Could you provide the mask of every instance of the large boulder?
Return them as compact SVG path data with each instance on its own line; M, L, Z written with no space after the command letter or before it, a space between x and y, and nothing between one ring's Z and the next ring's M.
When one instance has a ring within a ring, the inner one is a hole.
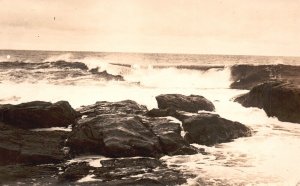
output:
M94 178L87 182L81 183L84 185L112 185L121 185L119 186L128 185L154 185L158 186L169 185L179 185L183 184L187 181L180 172L173 170L169 168L159 160L151 158L123 158L119 159L100 160L102 167L92 167L86 162L75 163L68 165L64 168L63 173L59 175L59 180L61 184L69 184L79 180L87 176ZM76 185L80 185L80 183L76 182Z
M112 102L97 102L96 104L83 107L78 110L83 117L78 121L78 125L74 126L73 130L68 140L68 144L71 148L71 151L76 154L99 154L112 157L133 156L147 156L156 157L165 154L171 155L176 154L192 154L197 153L182 137L180 124L172 122L170 119L162 118L153 118L145 116L147 112L147 108L130 100L124 100L126 101Z
M67 132L61 131L38 131L40 132L31 131L15 128L6 124L0 123L0 165L3 165L21 163L39 164L44 163L56 163L62 161L67 157L67 153L64 149L64 141L67 137Z
M177 110L196 113L200 110L210 111L214 111L215 109L214 104L202 96L194 95L187 96L179 94L164 94L156 97L157 102L158 104L158 108L163 109L171 108Z
M222 118L218 114L202 113L197 115L189 117L183 121L183 127L186 132L185 137L186 140L191 143L197 143L203 145L213 145L219 143L225 142L229 142L236 138L241 137L246 137L251 135L251 130L247 127L239 122L235 122Z
M12 105L8 104L4 105L0 105L0 121L13 126L20 128L27 129L38 128L61 127L66 127L71 124L74 124L77 117L76 111L70 106L68 102L64 101L60 101L53 104L49 102L36 101L32 102L24 103L17 105Z
M140 118L136 117L129 116L123 115L114 115L100 115L93 118L86 118L80 121L78 125L74 127L72 132L68 140L68 144L71 148L72 152L76 154L100 154L112 157L137 156L158 156L161 152L158 137L150 130L149 126L144 125Z
M264 110L268 116L276 116L279 120L297 123L300 123L300 86L294 84L276 81L274 82L267 82L259 85L253 88L250 92L235 99L239 103L246 107L256 107L264 109Z

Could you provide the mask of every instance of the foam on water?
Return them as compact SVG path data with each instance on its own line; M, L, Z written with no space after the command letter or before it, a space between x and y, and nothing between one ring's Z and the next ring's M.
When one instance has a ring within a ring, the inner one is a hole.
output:
M299 158L300 150L300 125L279 121L275 118L268 118L263 110L255 108L245 108L238 104L231 101L231 98L245 91L231 90L204 90L201 94L210 99L215 98L214 103L216 107L216 112L225 118L241 122L252 128L254 132L252 137L235 139L234 142L221 144L211 147L201 146L210 154L206 155L199 154L190 156L164 157L169 166L177 165L178 169L188 174L196 174L196 178L190 179L187 185L197 185L198 183L206 185L297 185L300 180L300 162Z
M156 69L150 68L134 70L130 73L125 76L126 81L139 82L141 86L159 88L175 88L179 89L208 88L225 88L229 87L230 83L231 83L229 74L230 70L226 68L223 70L213 69L206 71L201 71L181 69L172 68Z

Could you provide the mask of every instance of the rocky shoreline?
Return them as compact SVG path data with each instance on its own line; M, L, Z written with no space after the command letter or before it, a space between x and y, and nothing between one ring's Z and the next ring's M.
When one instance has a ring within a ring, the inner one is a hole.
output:
M300 123L300 114L299 110L300 104L300 66L277 64L279 65L235 65L231 67L231 77L233 81L230 88L239 89L248 89L251 91L234 99L235 101L241 104L245 107L257 107L263 109L269 117L277 117L281 121L296 123Z
M161 158L165 156L188 155L200 153L205 156L208 152L196 147L194 144L210 146L231 141L237 138L251 136L252 130L241 123L225 119L215 113L215 107L211 101L200 95L163 94L156 97L158 107L151 110L131 100L112 102L100 101L93 104L74 109L65 101L60 101L55 103L36 101L16 105L6 104L0 106L0 184L14 185L17 183L29 185L35 184L46 185L85 185L88 181L88 185L180 185L186 183L187 179L197 176L186 174L166 165ZM299 84L299 66L281 65L236 65L231 67L232 88L239 89L247 89L251 91L234 99L246 107L256 107L264 109L269 117L275 116L281 121L300 123L299 102L300 91ZM68 77L76 81L78 77L123 81L123 76L110 74L97 68L91 69L81 62L72 62L56 61L58 62L34 63L12 63L0 62L0 68L5 75L9 74L10 80L17 82L22 81L27 78L36 80L45 79L50 81L64 79L68 72ZM43 69L53 69L47 75L43 75ZM91 160L97 163L92 165Z
M183 184L190 176L169 167L159 158L164 156L185 155L200 153L206 153L190 144L195 143L205 145L212 145L233 140L239 137L246 137L251 135L251 129L239 123L226 120L211 112L214 107L210 101L201 96L187 96L176 94L157 95L158 102L163 102L155 111L165 116L155 116L152 111L148 111L146 107L131 100L116 102L98 102L92 105L84 106L74 111L66 101L52 103L38 101L16 105L0 105L1 120L0 127L0 148L1 156L0 160L1 184L12 184L19 182L26 184L39 183L45 185L73 185L84 184L85 179L90 180L89 184L114 185L174 185ZM91 165L89 161L70 161L80 157L88 157L92 155L104 157L96 160L98 166ZM57 127L69 127L71 131L43 131L42 128ZM207 114L197 113L198 110L208 110ZM176 120L173 113L177 113ZM170 115L166 110L172 111Z

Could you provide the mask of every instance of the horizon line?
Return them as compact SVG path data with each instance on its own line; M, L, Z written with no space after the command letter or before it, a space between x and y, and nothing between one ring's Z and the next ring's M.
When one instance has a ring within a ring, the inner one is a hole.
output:
M230 54L208 53L184 53L166 52L142 52L118 51L101 51L83 50L53 50L35 49L0 49L2 51L33 51L52 52L82 52L101 53L112 53L131 54L153 54L172 55L199 55L206 56L204 55L219 56L244 56L263 57L289 57L294 58L292 57L300 58L300 56L295 56L289 55L283 56L285 55L264 55L246 54Z

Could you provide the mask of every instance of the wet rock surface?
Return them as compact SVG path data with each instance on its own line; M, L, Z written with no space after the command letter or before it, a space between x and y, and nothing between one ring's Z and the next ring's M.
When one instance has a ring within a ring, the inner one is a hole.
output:
M64 142L67 137L67 132L61 131L38 131L40 132L31 131L15 128L5 124L0 123L0 165L14 164L19 163L37 164L46 163L55 163L63 161L67 156L67 152L64 151Z
M144 125L138 117L134 117L122 115L108 115L104 116L98 116L90 120L85 118L85 121L80 121L79 125L75 126L68 140L68 144L70 147L72 152L76 154L99 154L111 157L144 156L159 156L161 151L158 138L154 134L148 127Z
M264 83L254 87L250 92L235 99L239 103L246 107L256 107L264 109L264 110L268 116L273 116L277 117L281 121L285 121L297 123L300 123L300 86L293 84L284 82L276 81Z
M17 164L13 164L15 165L10 165L0 166L0 184L3 185L57 185L58 183L58 172L59 170L57 166L53 164L35 165Z
M300 66L286 65L279 64L277 65L235 65L231 67L231 77L233 81L232 85L231 83L231 88L240 89L250 89L257 85L261 83L267 82L271 80L275 80L287 81L296 84L300 84Z
M195 154L199 153L198 149L197 149L192 146L186 141L185 141L181 135L182 129L179 123L175 123L175 122L165 118L144 118L143 121L144 122L148 124L153 132L158 138L159 140L160 148L163 154L170 155L186 155Z
M183 127L186 132L185 139L190 143L197 143L203 145L213 145L218 143L229 142L236 138L243 137L247 137L251 135L251 130L247 127L239 122L235 122L222 118L218 114L202 113L195 116L191 116L191 117L183 121Z
M99 154L111 157L120 157L143 156L158 157L164 154L178 154L197 153L183 139L180 135L181 129L179 124L173 122L169 119L161 118L149 118L145 116L147 110L145 106L140 105L133 101L125 100L125 101L110 103L112 102L97 102L96 104L82 108L78 110L83 117L73 129L68 140L68 144L74 154Z
M70 106L68 102L64 101L57 102L53 104L49 102L35 101L33 102L24 103L17 105L12 105L8 104L4 105L0 105L0 121L13 126L20 128L27 129L38 128L61 127L66 127L76 122L77 114L75 110Z
M164 94L162 95L156 96L156 99L158 104L158 108L161 109L172 109L184 111L188 112L192 112L196 113L200 110L210 111L214 111L215 109L213 103L202 96L197 95L193 95L187 96L179 94Z
M1 107L2 120L7 123L0 123L0 171L4 173L0 178L0 184L14 184L18 182L27 185L33 184L52 185L177 185L184 184L191 175L186 175L181 172L171 169L164 164L162 156L187 155L206 152L189 145L195 143L210 145L217 143L226 142L243 135L245 131L242 124L226 120L217 116L215 120L212 114L191 113L173 108L148 110L146 107L130 100L115 102L97 102L93 105L83 106L75 111L68 105L69 112L60 111L60 119L72 115L77 120L73 123L71 132L57 131L31 131L30 128L49 126L38 123L41 115L45 118L56 118L57 110L45 109L56 104L44 102L33 102L21 104L17 106L7 105ZM88 160L80 161L70 160L71 157L89 155L100 157L98 166L92 165ZM15 108L13 113L20 108L25 109L26 117L22 114L16 114L8 120L6 115L7 108ZM13 121L22 121L22 125L13 125ZM25 121L30 123L31 120L35 125L25 125ZM186 133L184 139L182 125ZM66 102L58 102L65 106ZM5 173L4 170L12 170Z
M198 113L192 113L181 111L176 110L171 108L165 109L160 109L154 108L147 112L146 115L150 117L165 117L170 116L175 118L181 121L188 118L193 115L195 115Z
M71 164L65 167L64 173L59 176L60 183L67 183L77 181L89 175L94 179L96 179L96 181L85 182L85 184L90 184L97 183L103 185L178 185L182 184L186 182L186 180L180 172L170 169L159 160L151 158L123 158L119 159L99 160L102 166L100 167L91 167L87 162L83 162Z

